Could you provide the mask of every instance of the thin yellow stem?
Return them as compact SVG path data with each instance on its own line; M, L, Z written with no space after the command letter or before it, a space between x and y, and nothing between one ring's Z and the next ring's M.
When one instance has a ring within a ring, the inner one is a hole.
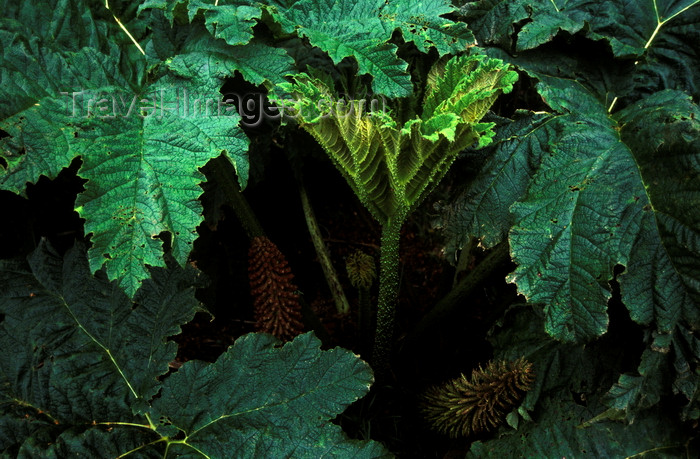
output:
M654 0L654 6L657 13L657 21L661 22L661 23L665 23L671 20L677 16L688 10L690 8L700 3L700 0L695 0L694 2L683 8L678 11L662 21L660 20L660 16L658 14L658 10L656 4L656 0Z
M126 34L136 46L143 56L144 54L145 56L145 52L143 49L133 36L118 18L112 12L112 15L114 19L119 26ZM106 9L111 10L109 6L108 0L105 0L105 5Z
M141 445L116 457L118 458L116 459L120 459L136 452L143 449L162 442L167 441L167 438L162 437L158 439L146 444Z
M148 422L151 429L155 431L156 430L156 426L153 422L151 418L149 413L145 413L145 416Z
M127 422L111 421L107 421L103 422L99 422L95 424L98 425L104 425L108 426L115 425L126 426L142 428L153 430L151 426L147 425Z
M668 445L670 446L666 446L658 447L643 451L630 456L627 456L626 459L631 459L636 457L645 455L652 452L662 451L663 450L677 448L683 445Z
M657 22L657 25L655 29L650 37L644 46L644 49L648 49L654 39L658 33L661 28L661 26L666 22Z
M644 49L648 49L651 45L651 44L658 34L662 26L677 16L688 10L690 8L698 4L700 4L700 0L696 0L690 4L671 15L667 18L662 20L658 8L657 1L653 0L653 5L655 12L657 23L655 29L644 46ZM612 110L618 99L619 98L615 97L612 102L608 109L608 113L611 113ZM633 65L637 65L640 61L636 61Z

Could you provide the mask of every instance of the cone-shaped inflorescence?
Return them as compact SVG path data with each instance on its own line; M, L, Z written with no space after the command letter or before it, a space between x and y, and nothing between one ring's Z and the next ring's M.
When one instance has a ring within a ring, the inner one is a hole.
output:
M437 430L454 438L490 430L502 424L508 412L515 408L525 393L530 389L534 379L532 364L522 358L512 362L490 362L485 369L480 368L473 371L470 381L464 375L428 390L423 397L422 410L427 421Z
M286 259L274 243L264 236L260 236L252 239L249 251L249 277L254 306L254 312L257 330L271 334L284 341L291 339L303 331L302 314L296 285L292 282L293 276Z

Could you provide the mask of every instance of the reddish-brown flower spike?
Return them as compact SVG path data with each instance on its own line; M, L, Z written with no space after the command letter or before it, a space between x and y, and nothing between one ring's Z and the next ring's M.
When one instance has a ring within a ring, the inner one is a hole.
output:
M534 380L532 364L521 358L513 362L490 362L485 369L474 369L470 381L463 375L442 385L431 388L425 393L422 403L423 414L433 428L454 438L491 430L502 424L508 412L512 410L531 387Z
M303 331L301 308L296 285L292 282L293 276L286 259L274 243L265 236L253 238L249 251L249 277L257 330L269 333L284 341L291 339Z

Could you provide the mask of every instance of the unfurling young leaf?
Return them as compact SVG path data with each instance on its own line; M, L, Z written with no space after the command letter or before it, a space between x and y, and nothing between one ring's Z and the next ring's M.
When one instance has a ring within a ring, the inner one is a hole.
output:
M363 203L382 225L405 219L443 177L459 152L470 146L483 146L491 142L493 124L479 122L499 95L510 91L518 76L499 60L489 59L482 55L456 57L435 65L429 75L423 103L423 113L408 115L404 123L399 118L402 114L389 111L376 99L371 101L361 100L339 101L333 88L320 79L304 74L294 76L294 83L277 85L281 92L292 94L296 119L323 147Z
M492 140L494 123L480 123L481 119L500 94L510 92L518 75L501 61L480 55L454 57L447 62L438 61L428 74L422 113L397 113L377 109L376 100L338 100L332 87L322 79L303 74L293 76L295 82L277 85L278 91L292 96L291 104L277 95L276 101L284 109L293 108L293 117L319 142L361 201L382 225L380 287L374 357L376 368L385 369L393 339L394 318L398 291L398 266L399 234L404 221L445 175L459 152L471 146L485 146Z

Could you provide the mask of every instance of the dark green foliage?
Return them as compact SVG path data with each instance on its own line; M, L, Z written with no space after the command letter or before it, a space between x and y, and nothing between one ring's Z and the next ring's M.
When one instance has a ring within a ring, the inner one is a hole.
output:
M489 345L456 344L457 349L444 349L451 336L423 342L419 315L440 303L440 316L455 308L483 334L496 321L489 338L497 362L526 358L537 377L523 399L500 410L508 425L470 445L468 439L440 444L439 456L452 446L475 457L696 456L697 423L700 419L700 93L700 0L478 0L457 5L447 0L146 0L141 2L77 0L0 1L0 199L30 197L36 183L54 180L69 166L80 177L74 209L84 223L68 237L84 238L62 257L37 233L27 235L26 260L2 260L0 270L0 455L11 457L115 457L133 451L134 457L255 457L382 456L387 451L375 441L349 440L331 420L367 391L374 378L367 365L345 349L321 351L318 340L308 333L282 346L267 335L244 335L212 364L195 361L170 369L178 348L171 339L200 307L193 295L201 277L191 265L194 244L203 232L202 184L206 179L237 190L250 182L265 184L266 168L284 148L297 171L323 156L291 126L269 117L257 125L222 92L254 92L262 100L274 89L277 101L291 93L306 113L299 121L322 145L359 198L383 226L379 291L364 290L365 300L379 295L379 329L393 329L395 300L408 265L398 253L401 225L437 187L443 201L431 218L442 224L445 252L451 258L461 250L465 276L502 270L527 305L493 304L480 293L506 299L504 276L478 287L466 281L475 297L455 306L434 298L399 317L400 336L457 356L445 373L470 372L467 363L490 359ZM389 111L334 120L315 101L336 98L341 87L349 99L385 100ZM375 436L377 419L398 417L381 407L379 415L361 410L358 439L397 437L408 446L425 436L402 432ZM412 392L430 376L417 367L412 382L404 370L385 374L397 392ZM398 366L401 349L388 332L375 340L385 351L377 367ZM514 265L485 268L476 246L508 252ZM0 235L20 219L4 210ZM214 210L206 221L212 228L226 211ZM286 220L269 218L289 233ZM305 171L307 185L319 178ZM304 235L290 244L303 248Z
M479 446L476 454L506 456L522 453L549 456L579 455L630 455L659 446L659 455L686 453L686 440L665 430L649 433L664 415L659 410L675 394L674 403L681 403L680 420L697 419L698 365L700 354L694 334L700 325L700 249L698 141L700 134L697 75L688 69L700 65L694 41L700 21L699 2L532 2L479 1L465 4L461 10L487 54L510 62L528 74L549 110L536 113L515 112L512 122L499 121L495 143L485 150L479 174L443 214L451 251L463 247L471 235L489 247L508 237L516 269L508 278L530 302L542 305L545 332L559 340L581 344L613 332L608 305L621 302L642 331L644 349L635 373L620 362L608 366L605 380L589 380L582 391L590 401L586 415L574 413L569 424L563 424L555 412L576 413L565 392L552 391L535 403L541 389L535 388L524 400L523 408L535 409L537 423L524 429L532 444L524 450L516 438ZM527 346L577 355L591 371L602 362L562 344L545 345L542 335L510 340L509 358L522 355ZM609 421L579 431L576 426L599 415L601 419L624 419L635 423L625 428ZM544 385L566 381L571 375L547 373L533 360ZM560 424L564 427L549 446L543 445L549 428ZM614 297L610 281L619 281L621 298ZM546 368L562 368L562 363L549 363ZM676 418L665 425L679 425Z
M661 406L655 406L664 390L665 375L661 372L647 373L643 378L646 385L642 391L646 409L639 410L632 424L621 423L619 413L605 408L606 389L613 381L614 369L627 364L630 343L624 343L612 335L587 345L561 343L548 338L542 330L542 315L525 306L514 307L506 314L501 325L494 329L491 340L495 350L495 358L508 360L520 356L531 362L537 377L518 410L509 415L508 422L518 430L505 433L499 438L473 443L468 457L633 457L637 455L645 457L696 457L699 449L692 442L692 427L682 425Z
M28 263L3 262L0 268L0 357L0 452L21 457L73 456L114 457L136 450L139 457L168 457L180 454L224 458L236 451L236 457L257 457L261 449L275 457L296 456L314 458L322 455L372 457L385 454L380 444L347 440L339 427L328 422L367 391L373 379L369 366L345 349L319 350L320 342L310 333L282 346L270 335L250 334L242 337L213 364L197 361L186 362L176 373L165 377L178 347L167 338L180 332L180 326L190 320L198 308L193 286L199 273L192 268L153 269L151 278L138 290L133 303L115 283L90 273L83 247L77 246L62 259L45 243L31 255Z

